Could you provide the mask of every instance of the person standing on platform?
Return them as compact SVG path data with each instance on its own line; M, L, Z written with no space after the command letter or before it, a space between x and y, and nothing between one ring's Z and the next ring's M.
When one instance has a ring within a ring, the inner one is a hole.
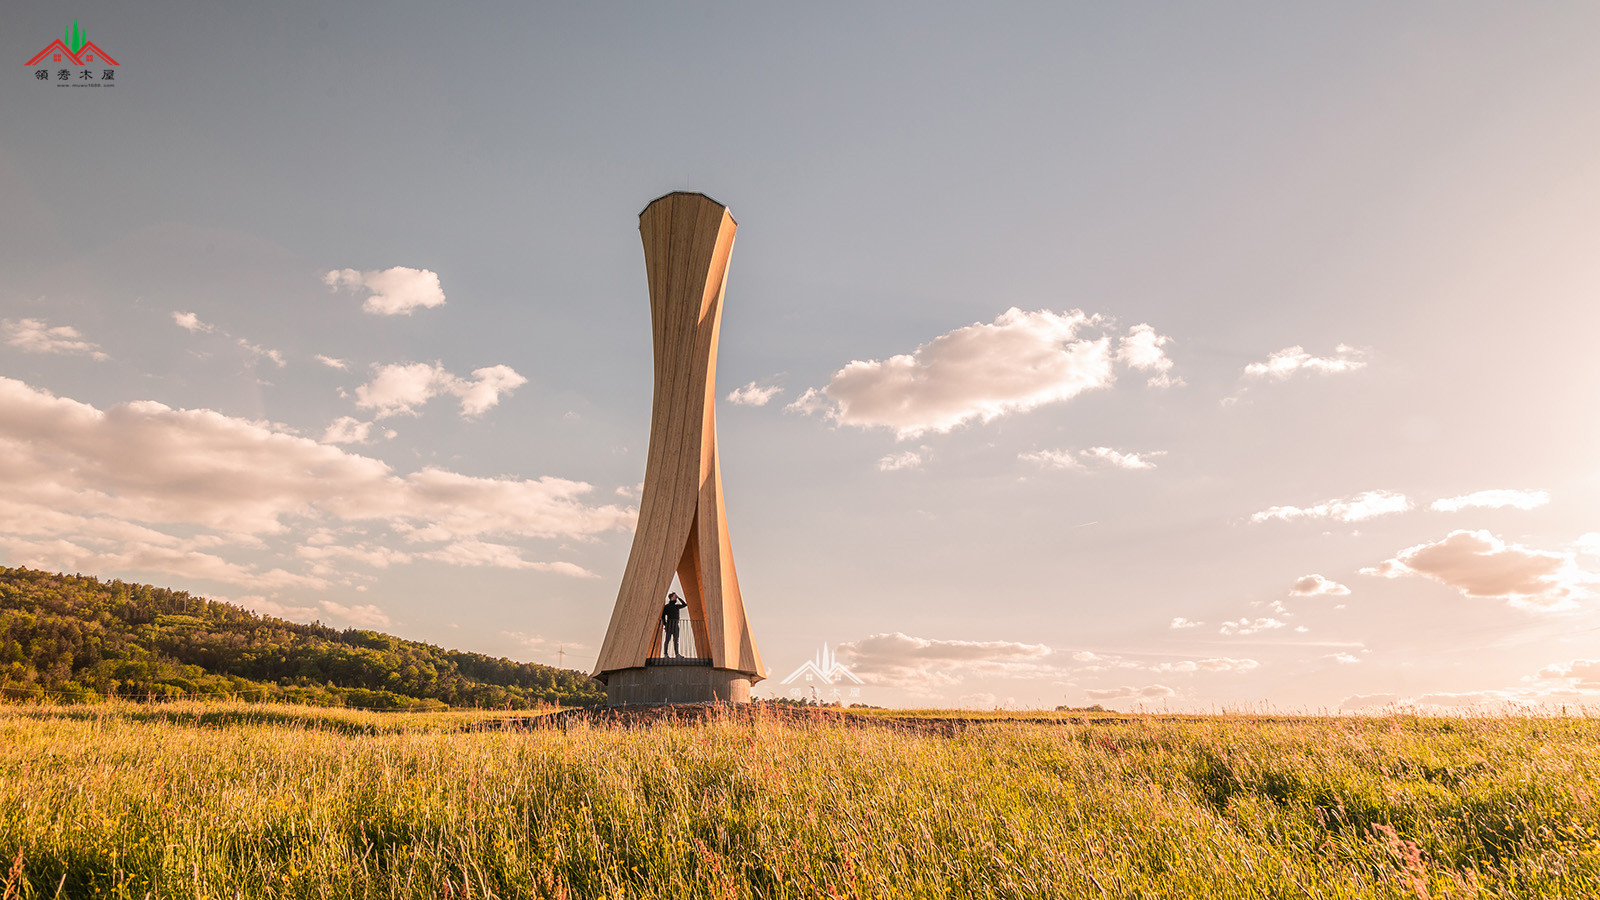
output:
M669 592L669 598L663 609L662 616L662 622L664 630L664 637L662 655L667 657L671 647L670 655L681 658L680 633L680 624L679 613L688 605L674 592Z

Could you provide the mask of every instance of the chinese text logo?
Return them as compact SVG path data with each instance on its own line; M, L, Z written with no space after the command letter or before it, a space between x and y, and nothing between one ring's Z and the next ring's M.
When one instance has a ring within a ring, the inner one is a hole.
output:
M35 80L71 84L90 84L95 86L115 81L115 68L100 68L98 72L94 71L95 66L118 67L119 63L87 37L86 32L75 18L72 25L66 28L62 37L54 40L30 60L27 65L35 68Z

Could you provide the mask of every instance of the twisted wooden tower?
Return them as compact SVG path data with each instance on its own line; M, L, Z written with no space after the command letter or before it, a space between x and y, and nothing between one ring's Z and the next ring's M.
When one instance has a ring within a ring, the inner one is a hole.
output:
M724 508L715 427L715 370L726 275L737 225L726 207L699 193L673 192L655 200L639 215L652 313L654 356L654 395L648 457L638 523L628 561L594 676L607 684L609 703L748 702L751 685L767 676L752 638L735 570ZM687 618L679 627L689 655L672 655L663 641L662 607L675 572L683 589Z

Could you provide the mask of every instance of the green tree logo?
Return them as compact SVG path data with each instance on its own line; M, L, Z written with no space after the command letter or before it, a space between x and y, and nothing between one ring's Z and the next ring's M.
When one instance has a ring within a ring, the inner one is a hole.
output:
M71 26L65 30L63 42L68 49L74 54L78 53L86 42L86 31L80 27L76 17Z
M75 17L73 22L65 29L62 38L54 39L28 62L28 66L37 66L49 59L51 64L62 62L62 56L67 57L72 65L85 66L102 62L113 67L120 64L89 39L87 32ZM49 69L40 69L35 73L38 80L48 80ZM112 70L106 69L99 80L112 81ZM86 69L82 79L90 79Z

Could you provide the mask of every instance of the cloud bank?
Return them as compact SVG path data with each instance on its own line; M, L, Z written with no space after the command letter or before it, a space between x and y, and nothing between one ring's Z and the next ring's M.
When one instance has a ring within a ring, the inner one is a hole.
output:
M897 632L888 634L876 634L861 640L841 644L837 649L839 656L855 674L874 685L919 689L929 689L957 684L970 675L1029 677L1055 670L1043 662L1053 651L1044 645L999 641L938 640L914 637Z
M395 473L387 464L291 432L281 426L226 416L215 411L174 409L153 401L120 404L104 410L0 377L0 528L12 563L71 570L140 569L270 588L321 587L326 577L244 566L216 555L222 547L261 547L260 536L292 536L293 529L344 523L385 528L438 560L459 565L500 564L580 575L578 567L517 562L471 543L490 536L581 540L631 526L636 514L631 508L583 503L591 485L557 478L505 479L468 476L430 466L408 474ZM180 538L160 529L169 526L200 533Z
M1143 686L1124 686L1105 689L1088 689L1083 692L1088 699L1101 702L1119 701L1151 702L1173 697L1177 694L1172 688L1159 684Z
M1071 399L1087 391L1110 387L1115 381L1114 363L1157 373L1151 381L1168 380L1170 365L1161 348L1168 341L1146 326L1135 326L1115 356L1104 319L1075 310L1066 313L1009 309L991 323L977 323L948 332L908 353L881 360L854 361L835 373L825 387L809 389L787 409L825 415L840 425L892 428L902 440L930 432L943 433L973 421L987 422L996 418Z

